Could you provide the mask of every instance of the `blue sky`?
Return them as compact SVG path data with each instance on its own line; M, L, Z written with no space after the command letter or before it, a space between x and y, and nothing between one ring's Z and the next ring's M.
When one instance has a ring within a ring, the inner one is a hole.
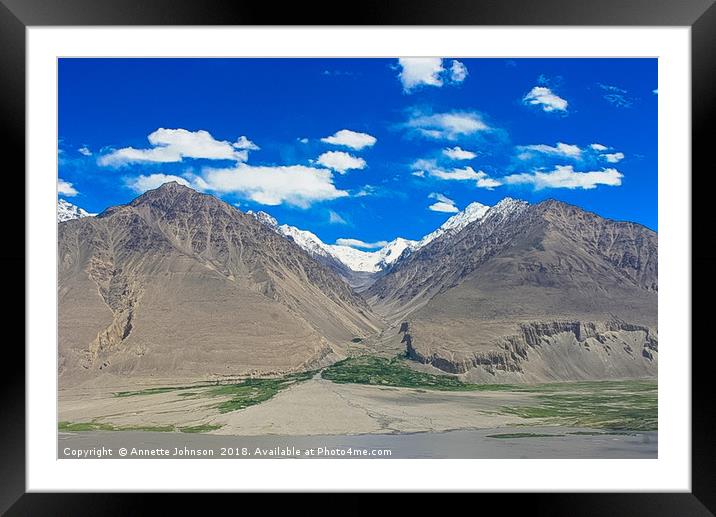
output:
M508 196L534 202L553 197L615 219L635 221L657 230L657 59L477 59L449 58L419 59L61 59L59 63L59 160L60 196L93 213L131 200L144 190L172 178L219 197L245 210L265 210L282 222L313 231L328 244L347 237L373 244L400 236L415 239L435 229L453 213L473 201L491 205Z

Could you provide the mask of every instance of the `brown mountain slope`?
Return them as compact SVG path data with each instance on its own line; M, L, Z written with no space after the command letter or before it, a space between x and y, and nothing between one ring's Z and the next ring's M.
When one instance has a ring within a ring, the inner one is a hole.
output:
M171 182L134 200L128 205L110 208L98 216L59 224L59 310L60 382L67 385L99 377L101 382L120 383L128 379L181 380L215 378L258 372L277 372L314 367L336 357L342 346L356 336L364 337L378 330L379 322L364 301L331 271L311 258L300 248L224 202Z
M400 261L392 271L376 282L367 293L376 309L397 323L403 323L401 335L413 359L478 380L555 380L649 376L656 374L657 274L657 233L637 224L611 221L557 201L547 201L533 206L507 199L491 209L482 220L472 223L455 236L440 239Z

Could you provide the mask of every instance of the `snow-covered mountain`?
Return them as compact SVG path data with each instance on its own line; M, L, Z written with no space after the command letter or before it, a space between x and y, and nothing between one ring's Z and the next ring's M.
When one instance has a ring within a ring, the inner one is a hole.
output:
M88 212L81 208L63 199L58 200L57 221L59 222L97 215Z
M303 249L317 255L328 256L332 255L329 246L322 242L321 239L311 232L306 230L301 230L295 227L284 224L285 225L277 225L272 225L277 231L285 236L290 238Z
M284 224L280 226L274 217L262 211L256 212L250 210L246 212L254 216L257 220L270 227L279 233L291 239L303 249L315 255L336 259L351 270L358 272L376 272L381 270L398 259L404 250L417 244L417 242L401 238L397 238L379 250L370 252L357 249L347 246L326 244L317 236L309 231Z
M526 201L518 200L508 197L506 197L488 210L481 219L485 219L479 224L486 224L496 218L502 218L523 212L529 205Z
M451 217L437 229L424 237L418 242L414 249L418 249L447 233L457 233L470 223L481 218L486 214L490 207L474 201L463 210Z
M375 251L366 251L346 246L326 244L317 236L311 232L287 225L279 225L275 218L265 212L246 211L259 221L272 228L277 232L291 239L302 248L315 255L336 260L354 272L362 272L373 273L381 271L397 261L404 254L412 253L445 234L455 234L472 222L483 218L491 211L489 206L474 201L462 211L451 217L437 229L418 241L398 237L382 248ZM506 198L493 208L503 210L506 206L516 203L525 203Z
M389 265L397 261L406 249L410 249L418 243L415 241L401 238L397 238L378 250L370 252L356 249L348 246L332 245L327 245L330 249L334 257L340 261L353 271L368 272L377 272L383 270Z

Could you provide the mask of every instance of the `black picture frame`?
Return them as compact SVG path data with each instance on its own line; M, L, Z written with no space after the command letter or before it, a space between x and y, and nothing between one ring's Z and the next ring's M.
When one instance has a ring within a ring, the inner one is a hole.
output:
M524 0L431 0L393 1L365 0L355 9L346 9L335 2L285 3L208 0L144 0L0 0L0 124L6 156L14 158L12 168L6 163L6 194L18 203L16 214L24 213L24 175L14 171L24 171L25 127L25 29L30 26L151 25L462 25L691 26L692 60L692 277L699 280L692 284L692 343L682 344L692 347L692 492L684 493L480 495L480 507L496 498L509 498L510 510L525 505L533 515L712 515L716 510L716 456L712 432L716 427L711 379L716 361L713 342L706 331L711 311L710 293L715 292L716 253L712 246L713 205L710 186L713 182L711 138L716 102L716 7L713 0L543 0L537 3ZM0 435L0 511L10 515L88 515L137 513L139 499L153 496L109 494L25 494L25 355L17 339L5 342ZM5 245L0 248L0 259L6 272L5 287L13 300L6 312L6 328L21 328L18 322L24 319L24 285L17 271L25 271L25 227L16 220L5 219ZM188 510L184 496L171 499ZM371 509L357 497L354 508ZM21 311L12 319L9 310Z

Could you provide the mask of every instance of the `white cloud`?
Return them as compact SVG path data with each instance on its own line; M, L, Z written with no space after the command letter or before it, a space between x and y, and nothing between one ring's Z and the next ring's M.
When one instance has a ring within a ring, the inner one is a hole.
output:
M347 224L347 222L341 215L336 212L332 210L329 210L329 223L332 224Z
M115 150L99 158L98 163L103 166L122 166L130 163L143 162L170 163L168 162L179 162L183 159L181 153L172 148L166 147L158 147L150 149L137 149L130 147Z
M442 194L438 193L431 193L428 197L437 201L427 208L432 211L451 213L459 212L459 209L455 205L454 201L446 196Z
M91 150L86 146L82 146L84 147L80 147L78 150L79 153L85 156L90 156L93 154Z
M620 152L607 153L603 152L612 149L607 146L598 143L594 143L590 145L591 149L598 152L600 157L604 158L607 162L612 163L617 163L624 159L625 157L624 153Z
M455 204L454 201L443 194L434 192L428 195L429 200L430 199L435 199L435 200L449 204Z
M58 194L70 197L76 196L79 192L74 188L73 184L62 179L58 179L57 188Z
M599 185L616 186L621 185L621 180L624 175L617 170L612 168L597 171L579 172L575 171L571 165L563 166L558 166L553 170L548 172L540 171L510 175L503 178L504 182L511 185L531 185L537 190L548 188L587 189L592 189Z
M240 136L237 140L233 145L234 148L244 150L258 150L261 148L245 136Z
M492 178L485 177L477 180L476 186L479 188L484 188L488 190L491 190L502 185L502 182Z
M419 134L425 137L435 139L439 139L443 137L444 136L442 131L435 129L422 129L422 128L415 131Z
M488 175L482 171L475 171L472 167L468 166L461 169L459 168L454 168L450 170L446 170L435 168L427 171L431 176L446 180L456 180L460 181L465 180L477 180L485 177Z
M414 89L424 86L442 87L446 81L452 84L462 83L466 78L468 74L468 69L462 62L452 59L449 69L445 68L442 58L434 58L399 58L398 63L401 70L398 76L402 84L404 93L411 93Z
M417 160L414 165L414 169L416 165L428 165L423 170L415 171L423 173L421 177L426 173L433 177L443 180L462 181L475 181L475 185L479 188L483 188L491 190L496 187L502 185L500 181L489 177L489 175L483 171L475 171L472 167L468 166L461 168L455 168L447 170L436 167L430 160Z
M362 158L356 157L341 151L329 151L322 154L318 157L317 162L322 165L343 174L347 171L353 169L364 169L366 166L366 162Z
M535 105L541 107L546 112L551 112L556 111L567 112L568 102L551 91L551 89L543 86L535 86L523 99L523 103L527 105Z
M416 114L403 125L421 136L433 139L439 139L454 140L460 137L470 135L481 131L485 131L490 129L478 114L473 112L452 112L448 113L440 113L429 115Z
M458 146L457 147L443 149L442 153L449 158L455 160L469 160L474 158L477 156L476 153L466 150L465 150Z
M372 249L376 249L381 248L387 245L389 243L386 241L379 241L371 243L363 241L358 239L348 238L340 238L336 240L335 244L341 246L356 247L361 248Z
M621 161L625 156L624 154L620 152L615 152L617 153L610 153L601 155L606 159L607 162L612 163L617 163Z
M424 85L440 87L443 85L442 73L446 71L442 64L442 58L400 58L398 61L401 68L399 78L403 86L403 90L407 93L411 91L415 88Z
M454 205L443 202L435 202L427 208L432 211L451 213L456 213L460 210Z
M625 156L623 152L604 153L611 148L599 143L593 143L589 145L589 149L580 149L578 146L559 142L556 146L552 146L541 144L537 145L519 146L516 148L521 152L517 155L517 159L526 160L533 158L536 153L544 154L564 158L569 158L577 160L581 159L583 152L595 151L587 156L593 159L599 157L610 163L619 163Z
M429 170L437 167L437 161L433 159L422 159L422 158L414 161L411 167L414 170Z
M518 146L518 150L522 151L518 156L518 158L524 160L529 159L536 153L558 156L577 159L581 157L582 150L576 145L566 144L559 141L555 146L551 146L544 144L522 146Z
M307 138L299 138L298 141L303 144L307 144L309 141L309 139Z
M255 145L243 137L233 144L227 141L215 140L209 132L202 130L192 132L185 129L169 129L161 128L148 135L148 140L153 147L145 149L138 149L130 147L115 150L99 158L98 164L108 166L119 166L139 162L153 162L158 163L181 162L183 158L244 161L248 158L248 149L236 146Z
M185 186L191 186L190 182L181 177L173 175L168 175L161 173L154 173L156 174L145 175L141 175L137 177L125 179L125 183L129 188L138 193L142 193L157 188L166 183L174 181Z
M658 95L658 89L654 89L653 91L652 89L652 93L656 95Z
M312 203L349 196L348 192L337 189L333 183L333 175L330 170L299 165L281 166L255 166L239 163L235 168L225 169L206 169L202 180L199 184L202 188L220 193L232 193L239 194L263 205L279 205L284 203L306 209Z
M357 150L372 146L376 143L377 139L370 134L343 129L338 131L332 136L321 138L321 141L329 144L348 147Z
M425 175L425 171L421 170L416 170L418 171L414 171L411 173L413 176L420 177L424 177Z
M463 82L466 78L468 74L467 68L464 64L457 60L453 60L451 64L450 71L450 79L452 82L459 83Z

